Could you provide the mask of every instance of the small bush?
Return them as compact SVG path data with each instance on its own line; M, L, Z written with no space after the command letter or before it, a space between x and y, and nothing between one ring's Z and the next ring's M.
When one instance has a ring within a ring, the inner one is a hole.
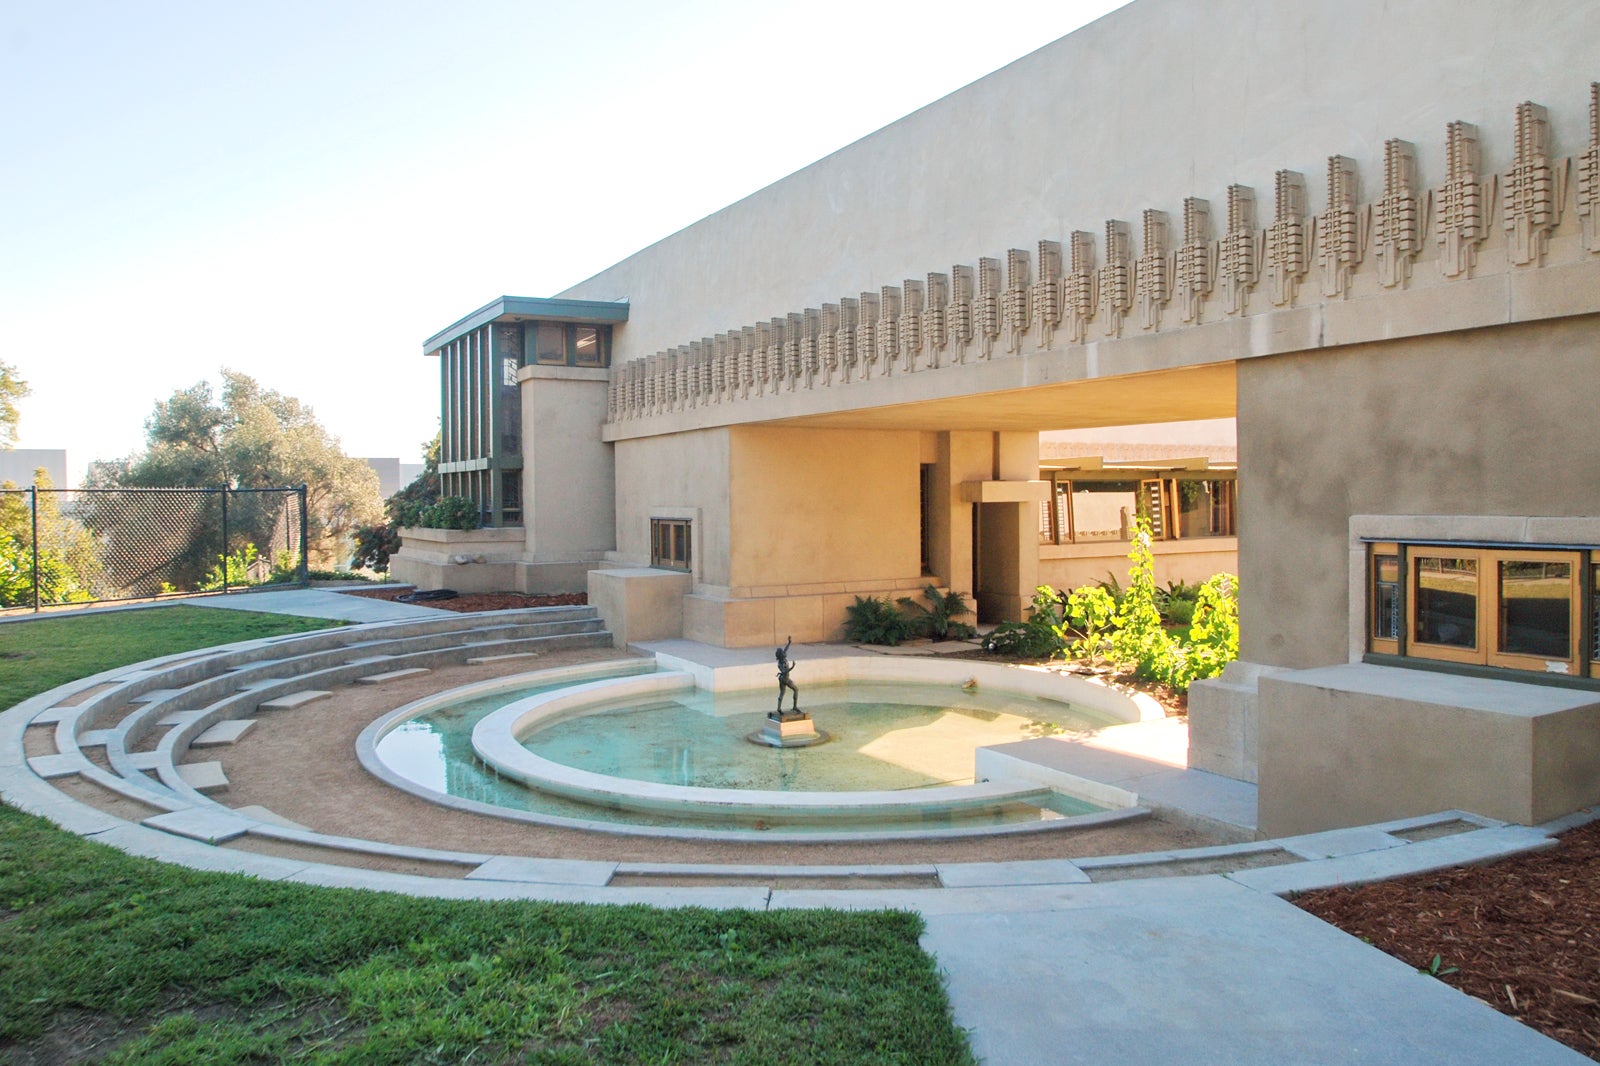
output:
M1169 583L1166 589L1156 590L1157 605L1163 620L1168 626L1185 626L1191 622L1200 586L1177 580Z
M1011 658L1041 659L1054 657L1062 652L1062 648L1050 624L1036 614L1025 622L1006 621L1000 624L985 638L983 648L990 653Z
M911 622L887 600L871 596L864 597L856 596L854 604L846 608L845 636L850 642L896 646L912 634Z
M455 530L474 530L480 527L480 516L476 503L465 497L451 496L442 498L422 511L419 518L419 524L428 528Z
M900 597L898 603L913 613L909 621L912 635L928 637L937 642L953 639L960 640L972 639L977 631L969 624L954 620L970 611L961 593L957 592L941 593L937 587L930 584L923 590L930 606L924 607L911 597Z

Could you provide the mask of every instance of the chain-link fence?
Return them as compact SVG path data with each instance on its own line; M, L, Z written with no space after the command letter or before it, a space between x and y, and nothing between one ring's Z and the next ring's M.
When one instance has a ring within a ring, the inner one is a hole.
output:
M157 597L202 592L228 592L266 585L303 585L307 583L307 488L233 489L0 489L0 610Z

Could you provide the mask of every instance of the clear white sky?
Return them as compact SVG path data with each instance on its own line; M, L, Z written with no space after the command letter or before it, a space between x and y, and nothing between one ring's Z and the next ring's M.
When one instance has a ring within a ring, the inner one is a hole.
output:
M387 0L282 0L268 5L190 0L0 0L0 358L14 365L35 391L21 406L20 448L66 448L74 483L88 462L138 450L153 403L228 366L308 402L351 455L418 457L437 427L437 363L422 356L423 339L498 295L546 296L1119 6L1123 0L924 0L914 3L820 0L561 3L476 0L453 4Z

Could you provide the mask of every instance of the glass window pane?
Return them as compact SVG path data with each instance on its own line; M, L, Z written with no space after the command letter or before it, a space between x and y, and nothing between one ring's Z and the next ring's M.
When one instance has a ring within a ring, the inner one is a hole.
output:
M1175 485L1180 538L1185 538L1233 536L1232 507L1233 481L1217 479L1201 480L1176 480Z
M535 331L535 362L547 365L566 365L566 328L558 323L539 323Z
M1476 649L1478 598L1477 559L1443 556L1416 555L1416 638L1418 642L1467 649Z
M586 367L600 367L604 365L601 338L598 330L594 327L578 326L575 331L575 365Z
M1499 563L1500 601L1499 652L1521 654L1556 660L1567 660L1572 657L1571 636L1572 568L1570 563L1502 559Z
M1372 635L1376 640L1398 640L1400 632L1400 568L1398 555L1384 554L1374 556L1373 625Z

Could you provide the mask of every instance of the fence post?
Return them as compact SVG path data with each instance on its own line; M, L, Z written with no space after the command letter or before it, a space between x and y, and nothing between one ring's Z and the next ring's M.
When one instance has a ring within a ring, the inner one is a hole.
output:
M31 504L31 547L32 569L32 587L33 609L35 613L40 612L40 589L38 539L38 504L39 490L36 483L30 490Z
M229 489L225 485L221 490L222 545L221 562L223 583L222 587L225 595L229 592L228 557L229 553L229 526L228 503Z
M300 583L304 586L309 586L308 541L308 484L302 483L298 490L300 505Z

